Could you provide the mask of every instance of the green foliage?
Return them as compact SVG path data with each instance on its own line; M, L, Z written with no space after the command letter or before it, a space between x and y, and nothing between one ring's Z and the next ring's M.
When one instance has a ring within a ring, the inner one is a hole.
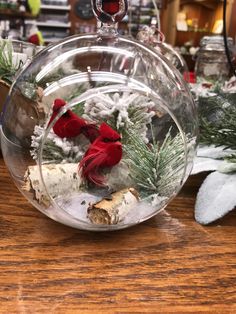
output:
M180 182L183 172L184 160L184 147L182 139L179 133L176 137L172 137L169 130L162 144L153 141L153 144L145 144L139 134L131 130L127 131L127 138L129 135L129 140L125 146L124 144L124 151L126 156L125 161L128 165L130 169L131 176L134 181L140 190L142 197L148 197L152 195L167 196L171 195L173 193Z
M76 150L72 145L72 147L68 146L67 150L63 149L63 147L59 146L51 139L47 139L46 144L45 142L43 153L43 157L44 161L52 163L53 162L58 163L62 162L66 160L68 162L79 162L81 158L80 154Z
M232 155L225 157L224 159L231 163L236 163L236 154L232 154Z
M16 67L13 63L13 48L11 42L6 40L1 40L0 43L0 78L8 83L10 83L11 84L16 73L22 65L20 61Z
M43 88L45 88L52 83L59 81L60 79L64 77L65 74L64 73L62 69L58 69L57 71L52 71L48 74L42 77L39 82L36 82ZM32 81L34 81L33 83L35 82L35 78L33 78Z
M220 146L224 146L227 148L236 149L236 107L234 101L233 102L235 94L228 97L225 95L220 95L208 97L200 97L199 100L200 131L200 141L202 144Z
M139 106L131 106L133 105L129 106L127 110L130 123L126 122L122 127L120 126L117 130L117 124L118 116L119 112L114 112L112 116L107 120L107 124L109 124L113 129L118 131L121 135L123 144L128 142L130 137L128 133L127 134L127 129L130 129L132 123L132 132L135 133L139 134L141 136L142 133L145 132L145 128L148 120L150 120L147 117L147 113L145 112L143 107Z

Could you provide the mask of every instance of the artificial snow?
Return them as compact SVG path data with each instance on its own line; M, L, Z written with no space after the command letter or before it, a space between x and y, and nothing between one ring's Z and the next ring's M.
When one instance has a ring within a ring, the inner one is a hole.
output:
M118 191L122 189L134 186L134 183L130 176L130 172L128 167L126 163L123 161L121 161L118 165L114 166L110 171L105 177L106 186L108 187L110 191Z
M205 86L201 84L203 83L195 83L193 84L189 84L190 86L191 91L193 95L194 95L198 98L199 97L204 97L214 96L218 95L214 92L208 87L203 87Z

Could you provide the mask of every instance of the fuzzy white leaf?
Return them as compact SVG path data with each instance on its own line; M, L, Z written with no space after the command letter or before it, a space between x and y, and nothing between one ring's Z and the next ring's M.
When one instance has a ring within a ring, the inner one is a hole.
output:
M220 165L225 162L223 160L219 160L210 158L200 157L195 157L194 159L193 168L191 172L191 176L192 175L202 172L207 171L212 171L217 170Z
M216 159L221 159L234 153L235 153L235 151L230 149L225 149L225 146L221 146L217 147L213 145L202 146L200 145L197 150L197 156L200 157L206 157Z
M236 163L231 163L226 161L224 162L219 166L218 171L222 173L231 173L236 172Z
M195 217L196 221L202 224L208 224L222 217L233 209L236 205L236 174L231 174L231 175L220 173L216 171L210 174L205 180L201 186L198 193L196 202L195 207Z

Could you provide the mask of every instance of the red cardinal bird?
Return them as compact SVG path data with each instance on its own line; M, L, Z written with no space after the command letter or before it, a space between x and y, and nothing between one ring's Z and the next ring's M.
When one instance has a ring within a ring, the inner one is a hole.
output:
M83 134L92 142L99 136L99 132L96 126L92 124L87 123L86 121L78 116L70 110L67 110L56 122L53 127L53 130L55 134L62 138L70 138L75 137L82 133ZM53 108L53 112L49 122L49 125L59 112L62 107L66 105L66 102L62 99L56 99L54 102Z
M90 182L92 182L103 187L104 183L104 176L100 173L100 169L108 167L112 167L119 163L122 157L122 145L120 141L121 139L120 135L109 126L105 123L102 123L99 130L100 131L100 135L90 146L84 156L79 165L79 169L82 169L82 177L86 179Z

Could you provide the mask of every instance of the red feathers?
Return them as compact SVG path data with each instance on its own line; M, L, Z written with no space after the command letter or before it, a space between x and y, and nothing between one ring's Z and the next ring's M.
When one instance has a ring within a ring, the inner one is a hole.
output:
M86 179L91 182L95 183L97 185L103 185L104 179L103 175L100 173L100 169L114 166L119 163L122 157L122 145L120 141L121 140L120 135L109 126L105 123L102 123L99 130L101 135L91 144L82 160L81 161L79 167L82 171L82 177Z
M92 142L98 137L99 133L95 125L91 124L89 124L83 119L78 116L69 109L57 120L53 127L53 130L55 134L62 138L72 138L77 136L81 134L82 133L83 134ZM49 122L49 125L52 121L57 115L61 109L62 107L66 105L66 102L62 99L56 99L54 102L53 108L53 112Z
M102 10L111 15L113 15L119 12L120 9L119 2L117 1L106 0L102 2Z
M53 127L53 130L56 135L62 138L72 138L82 134L88 138L91 143L79 165L79 169L81 169L82 177L89 182L102 186L104 182L104 177L100 171L104 168L110 168L119 163L122 157L122 147L120 134L118 133L105 123L101 123L99 131L95 125L87 123L86 121L78 116L69 109L56 121ZM62 107L66 106L66 102L62 99L55 99L53 107L53 112L49 122L49 125L59 113Z

